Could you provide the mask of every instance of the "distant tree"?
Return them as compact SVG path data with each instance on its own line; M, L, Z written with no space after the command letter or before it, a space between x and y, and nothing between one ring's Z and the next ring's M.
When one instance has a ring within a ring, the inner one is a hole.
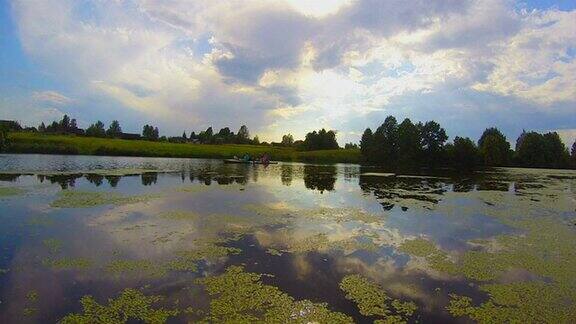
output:
M546 162L546 166L552 168L564 168L568 167L569 163L570 155L568 150L565 146L557 132L550 132L543 135L545 146Z
M154 127L150 125L147 124L143 127L142 136L145 140L155 141L159 140L159 131L157 127Z
M43 121L39 126L38 129L39 132L46 132L46 127Z
M231 143L235 142L234 134L230 129L229 127L224 127L218 132L217 137L220 138L223 143Z
M576 168L576 141L575 141L572 146L571 149L571 166L572 168Z
M478 149L474 142L469 138L464 138L456 136L453 144L447 145L446 149L451 165L457 169L464 170L472 170L476 167L478 162L480 158Z
M189 138L190 140L194 140L197 139L197 136L195 132L193 130L190 134Z
M250 135L248 129L245 125L242 125L239 130L236 137L237 137L237 142L241 144L245 144L250 142Z
M122 130L119 121L115 120L109 125L108 131L107 129L106 134L109 137L116 138L121 137L122 133Z
M416 125L412 123L410 119L406 118L398 127L398 165L404 167L415 167L420 163L421 151L422 152L420 130Z
M392 116L388 116L380 127L378 127L374 133L375 161L386 166L394 166L393 164L398 160L398 126L396 118Z
M0 125L0 152L3 152L6 148L8 145L8 128L3 125Z
M336 132L332 130L326 131L324 128L319 131L314 131L307 134L303 143L303 148L306 150L320 150L337 149L339 148L338 144L336 140Z
M214 136L212 127L208 127L205 131L200 132L199 137L200 141L205 144L209 144L214 142Z
M482 155L483 163L487 166L504 166L510 163L510 158L511 154L510 145L505 136L496 128L492 127L493 128L487 128L483 133L478 142L478 146L481 157ZM521 142L520 138L516 143Z
M71 119L70 121L69 130L74 133L78 131L77 120L75 119Z
M449 139L444 129L436 121L429 121L424 124L420 123L417 126L420 131L423 160L428 167L434 167L443 162L444 143Z
M292 135L291 134L287 134L282 136L282 140L281 142L282 146L290 147L293 146L294 142L294 139Z
M58 122L54 121L47 127L46 131L52 133L60 132L59 131L59 127L60 127Z
M60 122L59 129L60 127L59 131L63 132L67 132L70 128L70 118L68 115L64 115L61 121Z
M187 139L187 135L185 131L184 131L182 135L182 139L185 141L187 141L188 137Z
M360 150L363 157L365 159L368 161L374 161L375 157L375 146L374 135L371 129L370 128L366 128L361 138L360 143Z
M147 124L143 126L142 137L145 139L149 140L152 138L153 128L153 127Z
M99 121L98 120L95 124L91 124L87 129L86 131L86 135L92 137L105 137L106 135L103 122Z
M261 144L260 143L259 137L258 136L254 136L253 141L252 139L252 144L257 145Z
M350 142L351 143L346 143L344 147L344 149L359 149L358 144L357 144Z
M546 167L546 146L544 138L541 134L534 132L523 132L520 136L522 137L516 142L519 144L516 150L517 162L520 166L531 167Z
M551 132L544 134L540 134L536 132L523 132L517 140L516 155L516 162L519 166L530 167L563 168L570 166L570 153L561 140L559 136L556 132Z

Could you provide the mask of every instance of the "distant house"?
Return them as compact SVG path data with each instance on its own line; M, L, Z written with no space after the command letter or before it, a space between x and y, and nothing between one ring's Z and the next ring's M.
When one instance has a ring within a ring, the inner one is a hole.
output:
M0 127L1 127L5 128L11 131L18 131L22 130L22 128L20 124L16 121L10 120L0 120Z
M141 139L141 135L140 134L128 133L121 133L120 137L121 139L130 140L137 140Z

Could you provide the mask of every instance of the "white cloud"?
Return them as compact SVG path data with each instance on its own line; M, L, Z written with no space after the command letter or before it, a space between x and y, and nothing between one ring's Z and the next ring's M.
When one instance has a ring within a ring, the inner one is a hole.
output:
M50 104L55 105L61 106L69 104L74 101L70 98L66 97L66 96L55 91L34 91L32 94L32 98L37 101Z
M413 102L427 94L464 92L516 98L528 102L527 109L542 106L550 110L576 101L576 62L573 51L576 46L576 11L565 12L554 9L530 12L517 10L512 1L486 0L420 0L407 2L367 0L298 1L238 1L218 0L206 2L181 0L152 1L148 0L79 2L70 0L45 2L14 1L13 6L23 48L48 74L68 86L75 103L80 105L95 96L103 95L116 101L119 109L135 111L179 134L182 129L248 125L254 133L263 133L262 140L279 140L271 137L286 131L301 135L315 127L343 128L352 127L348 122L378 111L394 114L398 101ZM440 116L444 112L467 114L466 110L446 107L467 107L471 104L462 96L450 95L435 109ZM38 91L32 96L38 101L61 105L70 104L70 99L56 92ZM366 126L357 125L358 129L341 132L353 136Z

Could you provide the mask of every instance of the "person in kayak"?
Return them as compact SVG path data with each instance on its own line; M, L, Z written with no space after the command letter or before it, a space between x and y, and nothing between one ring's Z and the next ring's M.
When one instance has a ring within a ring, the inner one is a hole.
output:
M250 162L251 160L251 156L247 153L243 156L242 160L246 162Z
M265 152L261 158L260 157L260 162L264 164L268 164L270 162L270 158L268 154L266 153Z

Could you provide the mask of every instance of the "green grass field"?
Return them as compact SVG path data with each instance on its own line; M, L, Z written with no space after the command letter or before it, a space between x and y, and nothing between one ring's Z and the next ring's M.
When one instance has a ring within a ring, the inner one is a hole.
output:
M81 137L70 135L50 135L34 133L9 133L10 145L7 152L14 153L70 154L89 155L116 156L172 157L193 158L231 158L235 155L240 156L246 153L256 156L268 153L274 161L293 161L319 163L358 163L360 159L360 150L346 150L342 149L336 150L309 151L303 152L290 148L248 145L227 144L223 145L183 144L137 140L128 140L101 138Z

